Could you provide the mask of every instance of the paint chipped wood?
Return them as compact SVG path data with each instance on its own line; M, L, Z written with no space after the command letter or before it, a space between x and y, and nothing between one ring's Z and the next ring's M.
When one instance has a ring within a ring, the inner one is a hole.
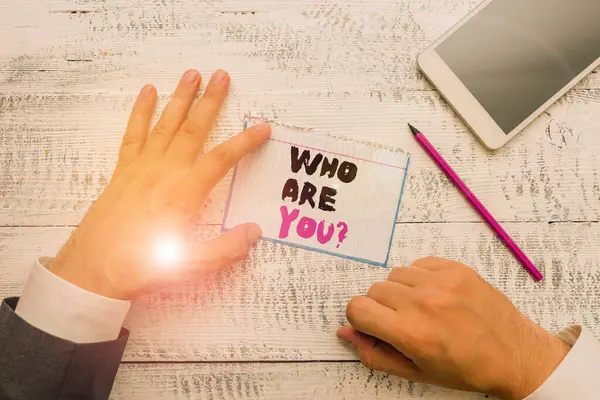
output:
M19 294L35 255L53 255L108 182L115 164L119 142L134 98L144 83L155 83L161 95L159 108L164 106L182 71L197 67L206 76L219 67L229 70L233 78L232 91L208 148L238 131L245 114L304 128L361 138L411 150L413 159L393 245L391 265L403 265L420 256L434 254L464 261L505 292L524 312L545 327L555 331L573 322L582 323L600 337L600 183L599 179L600 75L596 70L501 151L487 153L416 68L416 56L478 4L480 0L298 0L290 3L277 0L168 0L149 2L122 0L4 0L0 6L0 297ZM133 332L124 360L151 364L122 366L112 395L116 399L201 398L228 399L362 399L377 398L474 399L482 396L440 390L368 372L354 362L315 362L321 360L356 360L356 356L335 339L334 330L344 322L344 306L351 296L366 292L370 284L387 276L387 270L262 242L244 264L215 276L147 296L136 302L127 324ZM534 284L412 139L404 126L410 121L424 131L475 192L546 275L544 283ZM199 235L213 236L218 232L229 182L227 178L215 190L205 208ZM190 364L163 364L187 360Z
M363 92L350 95L340 93L246 94L233 92L209 143L209 148L238 131L246 114L320 131L366 139L409 150L413 157L399 218L399 222L451 222L480 221L478 216L468 206L443 174L413 140L405 123L410 121L423 130L496 217L502 221L596 221L600 219L600 158L596 157L600 150L596 132L600 130L600 90L572 91L505 148L495 153L486 152L435 92L404 92L400 100L387 99L380 101ZM110 179L116 160L119 144L134 95L105 94L16 94L0 95L0 225L75 225ZM214 191L203 214L203 223L221 224L225 201L229 187L229 179L225 179Z
M340 344L335 335L336 329L345 323L345 306L352 296L366 293L372 283L384 279L391 270L262 241L246 262L216 275L200 277L197 282L178 286L140 298L134 304L126 325L132 330L124 361L189 361L354 360L357 356ZM535 283L483 223L453 223L449 224L397 224L389 266L406 265L417 258L433 254L462 261L474 267L482 276L509 296L523 312L547 329L557 331L572 323L582 323L600 338L600 223L508 223L505 228L546 276L542 283ZM54 254L71 231L66 228L3 228L0 232L0 296L18 295L35 255ZM213 237L219 233L219 227L199 227L198 237Z
M484 395L460 392L407 382L395 377L367 370L357 363L307 363L255 364L251 363L237 364L189 364L121 365L111 397L114 400L179 399L183 398L221 400L227 399L288 400L306 399L317 400L344 400L387 399L391 400L422 399L466 400L485 399Z

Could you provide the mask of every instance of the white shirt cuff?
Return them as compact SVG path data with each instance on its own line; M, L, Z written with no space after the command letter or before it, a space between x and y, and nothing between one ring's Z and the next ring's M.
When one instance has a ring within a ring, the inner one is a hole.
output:
M118 338L122 326L130 307L130 302L109 298L87 291L72 284L55 275L42 265L43 259L38 259L32 269L16 309L16 314L33 326L51 335L77 343L94 343L114 340Z
M598 388L598 380L600 376L600 344L590 332L578 326L572 326L557 335L565 342L573 347L562 362L542 386L524 400L562 400L566 399L589 400L595 400L599 399Z

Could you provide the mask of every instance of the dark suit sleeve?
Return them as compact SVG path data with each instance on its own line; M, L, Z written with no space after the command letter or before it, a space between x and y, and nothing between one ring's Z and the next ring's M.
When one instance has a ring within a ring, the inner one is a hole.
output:
M30 325L15 313L18 298L9 298L2 302L0 309L0 400L56 400L89 399L100 400L108 399L126 344L129 334L124 328L116 340L108 342L85 344L78 344L52 336Z

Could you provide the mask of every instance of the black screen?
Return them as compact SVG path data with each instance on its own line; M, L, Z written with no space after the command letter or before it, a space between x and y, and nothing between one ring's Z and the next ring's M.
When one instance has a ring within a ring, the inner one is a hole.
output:
M494 0L437 47L436 51L444 61L486 110L505 133L509 133L591 64L600 57L600 0Z

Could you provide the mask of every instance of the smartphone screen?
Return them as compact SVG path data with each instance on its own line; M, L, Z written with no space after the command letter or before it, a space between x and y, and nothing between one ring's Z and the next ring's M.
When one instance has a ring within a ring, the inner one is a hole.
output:
M507 135L600 57L600 0L494 0L436 48L438 54Z

